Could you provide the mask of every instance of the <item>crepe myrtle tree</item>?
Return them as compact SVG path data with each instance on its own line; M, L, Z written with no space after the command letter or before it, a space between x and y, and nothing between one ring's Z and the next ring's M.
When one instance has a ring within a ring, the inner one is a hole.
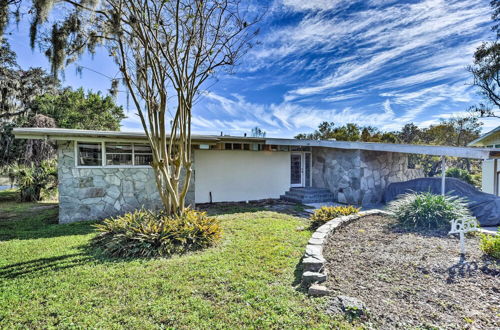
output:
M251 41L258 32L257 23L262 16L262 11L258 11L246 1L230 0L33 0L26 13L32 18L30 33L31 48L37 45L43 49L51 64L52 71L55 75L86 52L94 53L97 47L104 47L119 67L121 79L132 99L153 152L153 166L158 190L165 209L170 214L182 214L185 208L185 200L192 173L191 125L193 104L203 84L217 72L223 69L229 70L235 63L251 46ZM0 0L0 12L8 13L15 18L24 7L17 0ZM112 88L117 89L120 80L113 79ZM0 31L4 31L8 20L4 18Z

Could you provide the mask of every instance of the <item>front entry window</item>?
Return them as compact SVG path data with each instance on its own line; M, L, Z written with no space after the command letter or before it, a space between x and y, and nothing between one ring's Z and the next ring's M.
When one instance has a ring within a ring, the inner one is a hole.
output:
M291 185L300 186L302 183L302 178L301 174L302 170L302 155L300 154L291 154Z
M290 160L290 183L291 187L311 187L311 175L312 157L311 152L292 152Z
M304 153L305 159L305 185L306 187L310 187L311 185L311 153Z

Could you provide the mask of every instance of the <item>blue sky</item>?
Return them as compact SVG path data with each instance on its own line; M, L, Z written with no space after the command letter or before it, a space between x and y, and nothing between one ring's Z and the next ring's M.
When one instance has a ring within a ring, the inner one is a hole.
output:
M435 0L413 1L369 0L276 0L269 5L269 13L262 23L257 45L250 50L231 75L219 75L218 81L202 94L195 106L193 117L193 131L197 133L242 135L258 125L270 136L292 137L298 133L312 131L324 120L342 124L352 122L362 125L372 125L384 130L395 130L410 122L424 127L446 118L464 113L467 108L480 100L476 90L470 85L471 78L465 67L471 64L473 51L481 42L492 38L489 0ZM93 58L87 56L78 63L106 76L85 69L82 76L76 74L75 65L67 67L63 84L106 92L110 84L107 78L117 76L118 70L105 53L97 53ZM29 49L27 37L29 26L23 22L8 39L16 52L22 67L36 66L49 67L43 54ZM129 108L121 130L142 130L133 108ZM499 119L486 119L483 132L500 125ZM125 94L120 93L117 101L127 108Z

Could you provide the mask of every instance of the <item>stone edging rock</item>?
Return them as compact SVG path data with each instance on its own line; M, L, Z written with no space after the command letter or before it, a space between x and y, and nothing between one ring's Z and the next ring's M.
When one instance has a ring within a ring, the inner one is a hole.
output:
M346 216L339 217L331 220L318 228L313 234L306 247L306 251L302 261L304 271L302 277L303 283L307 285L320 283L326 281L327 277L327 273L324 267L326 262L323 256L323 248L329 236L334 233L337 229L342 227L347 224L366 216L375 215L389 215L389 212L377 209L373 209ZM315 291L322 291L315 287L311 287L309 290L312 295L321 295Z

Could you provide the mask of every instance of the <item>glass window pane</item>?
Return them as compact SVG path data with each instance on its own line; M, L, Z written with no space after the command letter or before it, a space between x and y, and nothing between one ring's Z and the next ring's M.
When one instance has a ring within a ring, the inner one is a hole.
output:
M78 143L78 166L102 166L102 158L101 143Z
M108 154L107 152L106 157L106 164L109 165L132 165L132 154Z
M130 144L124 144L110 143L106 143L106 153L132 153L132 145Z
M306 187L310 187L311 185L311 154L309 153L305 153L305 185Z
M152 150L150 145L136 144L134 144L134 152L137 153L152 153Z
M151 165L153 159L152 154L135 154L135 165Z
M106 165L132 165L132 144L110 143L106 143Z
M230 143L225 143L225 150L231 150L232 148L232 144Z
M291 172L290 170L291 178L291 184L299 185L302 183L301 170L302 162L302 158L300 154L291 154Z
M241 143L233 143L233 150L241 150L242 148L242 147Z

